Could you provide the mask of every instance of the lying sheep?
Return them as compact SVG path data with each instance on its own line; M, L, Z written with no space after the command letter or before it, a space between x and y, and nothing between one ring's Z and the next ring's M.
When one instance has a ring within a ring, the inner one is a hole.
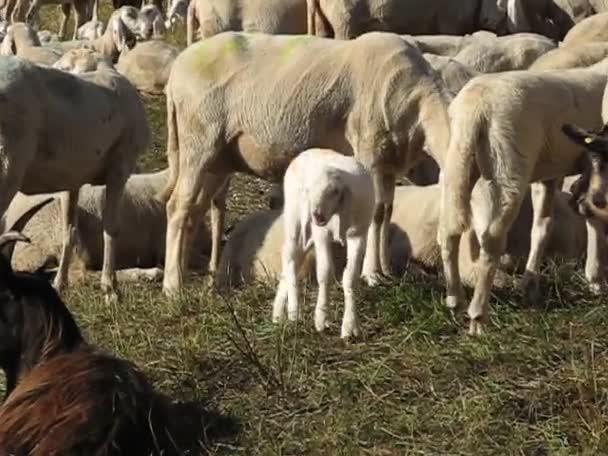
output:
M554 70L587 67L599 62L608 56L608 42L604 43L598 42L575 44L568 46L560 46L539 57L529 68L531 70Z
M566 35L563 40L563 46L570 46L593 42L603 42L608 41L608 12L603 12L605 13L596 14L586 18L574 26Z
M557 47L555 42L543 36L529 33L504 36L488 42L482 41L469 45L453 57L453 59L480 73L489 73L527 69L537 58Z
M15 55L21 58L40 65L51 66L63 55L60 50L41 46L41 43L36 33L31 27L24 23L15 23L8 27L0 49L0 55L5 56Z
M57 69L75 74L80 74L91 71L95 71L102 66L108 68L112 68L112 62L106 57L91 49L84 48L68 50L58 61L54 63L52 67Z
M231 232L223 250L215 284L222 289L250 284L256 281L271 282L278 278L281 272L281 248L284 237L283 217L280 210L262 210L254 213L239 221ZM397 275L402 275L412 263L427 269L439 269L441 265L441 252L436 240L440 213L440 186L436 184L428 186L405 185L396 187L393 214L390 230L390 257L393 270ZM585 252L586 240L585 222L569 205L571 194L557 191L555 202L555 229L550 232L547 248L547 256L569 259L578 259ZM531 199L529 192L522 204L522 208L509 232L505 252L501 260L500 268L506 272L515 270L528 253L530 245L530 233L533 219ZM475 262L478 257L479 247L474 231L470 230L462 236L459 252L459 266L464 284L475 286ZM334 244L333 257L337 275L343 270L343 249L338 244ZM308 255L300 271L300 277L307 277L314 268L314 255ZM495 280L496 287L505 283L502 276Z
M355 156L368 169L373 169L376 194L376 210L370 231L363 273L368 283L377 283L380 274L390 274L387 239L396 174L410 169L427 153L441 165L448 142L450 129L447 108L451 98L445 84L417 49L393 34L373 32L350 41L331 40L308 36L277 36L228 32L208 39L189 47L178 56L173 65L167 86L169 182L161 197L167 204L168 223L164 293L171 294L181 289L185 270L184 255L189 246L187 226L208 209L211 200L234 172L245 171L275 182L280 180L289 162L301 151L316 145L333 148ZM210 270L217 270L217 264L210 263Z
M117 71L127 78L140 91L155 94L162 94L167 83L172 65L174 61L180 52L179 48L160 40L153 40L140 43L128 52L121 55L116 66Z
M360 335L354 299L354 288L361 273L367 235L374 209L374 189L370 174L353 157L347 157L329 149L310 149L300 154L291 162L285 174L284 187L285 202L283 211L284 239L282 250L282 275L273 305L273 322L277 323L284 319L286 311L289 320L296 321L299 312L297 274L301 266L301 258L314 246L319 291L315 311L315 328L320 332L328 328L327 317L328 293L333 268L331 246L334 240L346 246L347 261L342 280L345 304L341 332L342 339Z
M0 313L0 363L7 380L6 397L0 408L0 453L19 455L169 455L200 454L210 439L231 434L236 430L232 419L206 410L197 402L179 403L156 391L143 372L130 362L107 353L86 341L71 313L52 287L39 275L14 271L3 256L0 260L0 288L5 296ZM9 232L0 236L0 248L5 248L9 242L28 241L21 233Z
M131 175L126 183L121 207L117 218L129 221L124 223L116 239L115 252L115 264L117 269L162 267L164 262L166 218L164 205L154 198L166 183L168 175L167 169L155 173ZM53 202L36 212L26 224L20 228L27 237L32 240L32 244L17 244L12 264L17 270L34 271L57 266L61 255L63 236L62 232L60 198L58 194L26 195L18 192L6 212L4 221L5 227L13 227L28 210L49 197L53 198ZM79 276L83 270L101 270L103 263L103 206L105 191L103 186L84 185L79 193L76 219L78 238L76 242L75 257L69 271L69 277ZM200 255L208 255L210 250L210 235L203 224L203 229L196 233L194 244L195 248L190 256L190 265L198 270L204 266L206 259Z
M39 30L38 32L37 30L37 35L42 45L43 45L60 41L59 40L59 36L55 33L53 33L47 30Z
M449 165L442 169L442 210L439 236L447 286L447 305L454 308L464 296L457 264L460 235L472 225L480 241L479 278L468 312L470 319L470 334L478 334L486 317L490 290L499 257L503 253L506 235L516 216L528 186L532 183L532 197L535 210L530 253L523 282L527 298L537 290L540 261L552 222L553 194L557 186L555 179L578 172L578 162L584 152L567 139L561 129L564 123L575 122L587 127L601 126L601 99L607 80L608 60L588 68L540 72L522 71L478 76L463 88L450 105L452 133L446 161ZM595 274L586 276L593 291L599 289L603 279ZM587 258L588 263L597 259Z
M142 101L133 86L115 71L106 67L77 76L54 69L41 67L13 57L0 57L0 72L3 82L0 88L0 123L3 127L0 146L5 164L0 173L0 214L4 214L17 191L32 194L62 191L62 224L64 228L63 248L55 285L59 290L65 285L77 230L76 222L78 191L86 183L106 186L103 214L104 242L104 257L101 284L107 300L116 298L115 261L115 240L120 228L119 210L125 184L135 165L137 156L147 148L151 136ZM28 133L24 134L26 124Z

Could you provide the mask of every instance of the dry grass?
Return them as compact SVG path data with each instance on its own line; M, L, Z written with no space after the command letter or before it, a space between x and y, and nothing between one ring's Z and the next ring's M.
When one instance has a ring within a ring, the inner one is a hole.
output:
M236 440L219 444L213 450L213 454L290 455L359 455L434 454L466 455L515 454L535 455L608 454L608 344L607 300L590 297L584 290L580 264L550 265L545 272L545 293L539 308L523 308L516 289L505 290L492 298L492 316L487 335L477 339L466 337L460 313L455 320L439 302L443 293L440 278L408 279L377 289L363 289L359 309L365 334L363 340L347 346L338 339L338 324L324 336L314 332L309 303L302 322L277 328L269 322L273 287L257 286L224 297L207 288L202 278L192 279L184 299L167 302L156 285L126 287L122 304L106 307L95 284L70 290L64 298L90 340L141 365L160 389L183 399L207 398L212 405L239 416L244 428ZM140 160L141 169L150 170L164 166L165 126L164 101L159 99L146 101L155 137L152 150ZM240 177L233 187L230 210L236 219L260 204L260 181ZM338 323L342 306L333 307L333 320ZM341 302L338 287L334 287L335 302Z

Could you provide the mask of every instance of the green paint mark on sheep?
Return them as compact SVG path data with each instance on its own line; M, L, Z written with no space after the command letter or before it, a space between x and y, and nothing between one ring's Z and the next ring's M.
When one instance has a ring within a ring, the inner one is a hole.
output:
M203 77L211 79L216 77L218 73L225 65L227 59L240 56L248 51L249 45L247 38L241 35L235 35L227 38L225 37L220 41L214 38L210 38L202 41L192 46L189 50L189 62L193 70L199 72Z
M301 47L310 41L311 38L314 38L310 35L298 35L291 37L287 38L285 43L281 49L280 56L283 60L289 58L294 50Z

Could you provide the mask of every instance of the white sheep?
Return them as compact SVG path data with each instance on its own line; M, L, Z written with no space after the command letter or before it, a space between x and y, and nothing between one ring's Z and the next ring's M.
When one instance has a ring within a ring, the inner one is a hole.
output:
M581 21L569 30L563 40L563 46L570 46L593 42L603 42L608 41L608 12L604 12L590 16Z
M14 23L8 27L0 49L0 55L5 56L15 55L19 57L40 65L51 66L62 56L62 51L60 50L42 46L37 34L30 26L24 23Z
M454 56L470 45L480 42L491 42L497 39L497 35L495 33L483 30L462 36L458 35L401 35L401 37L416 45L423 54L432 54L450 57Z
M372 32L350 41L324 39L311 36L280 36L227 32L202 41L187 48L175 59L167 85L169 183L160 197L167 202L168 221L166 267L163 287L166 294L172 294L181 289L185 270L183 260L189 244L187 230L189 223L205 213L210 203L232 173L239 171L251 173L271 181L280 181L288 164L298 153L311 147L329 147L354 155L368 169L373 170L376 200L376 209L363 268L366 281L373 284L384 274L390 274L388 255L388 232L396 175L413 167L427 153L441 165L449 139L449 119L447 110L451 97L442 79L415 47L393 34ZM216 271L218 265L211 262L209 270Z
M103 21L99 20L99 0L94 0L92 8L92 15L91 19L79 27L76 33L76 39L81 40L95 40L101 37L105 30L105 25Z
M52 67L57 69L75 74L80 74L91 71L94 71L100 68L100 66L112 67L112 62L106 57L91 49L85 48L80 48L67 51L61 58L52 65Z
M479 41L468 46L457 54L453 58L473 70L483 73L490 73L526 69L542 55L557 47L556 43L550 39L543 36L530 33L522 33L500 37L495 40Z
M104 257L101 284L107 300L116 298L115 261L115 240L120 227L119 210L125 184L135 164L137 156L147 148L151 135L142 101L134 87L115 71L106 67L77 76L54 69L41 67L13 57L0 57L0 98L2 105L0 112L0 123L3 127L0 142L4 165L0 173L0 214L4 214L17 190L29 194L62 191L62 218L64 229L64 240L59 270L54 284L59 290L65 285L76 233L76 212L79 188L86 183L106 185L103 218Z
M118 218L129 221L124 223L116 239L116 269L121 270L137 268L143 275L150 270L155 271L163 265L166 222L165 207L155 197L166 183L168 172L164 170L159 172L131 175L126 183ZM19 228L33 242L16 245L12 264L17 270L34 271L59 265L63 239L61 216L60 195L56 193L35 195L26 195L18 192L3 217L4 231L15 228L16 223L23 223ZM77 214L77 235L75 257L70 266L68 276L72 278L83 271L100 270L103 264L103 210L105 187L100 185L84 185L79 192ZM203 268L210 250L210 236L204 224L195 236L194 249L190 264L197 269ZM27 213L34 207L51 197L52 202L31 214ZM28 214L28 220L22 221L24 214Z
M440 230L438 236L441 245L447 289L447 306L454 308L464 296L457 262L460 236L470 225L470 217L481 247L478 265L478 281L468 310L471 334L479 334L486 316L491 284L509 229L517 215L528 186L532 182L532 198L534 210L531 247L522 285L528 298L537 292L540 262L552 223L553 195L557 186L555 179L578 172L577 163L583 153L581 147L574 145L561 130L563 125L572 122L592 128L601 126L601 99L606 85L608 62L605 60L589 68L552 71L520 71L478 76L470 81L455 98L450 107L452 134L441 182L443 186ZM602 272L588 266L598 260L587 255L586 275L592 290L597 291L603 282ZM588 223L588 239L593 240L597 236L596 229Z
M180 53L180 49L164 41L158 40L152 40L136 44L138 45L128 52L121 54L115 68L124 76L139 90L143 92L155 94L162 94L167 83L173 62Z
M533 71L544 70L552 70L587 67L599 62L608 56L608 42L604 43L600 42L589 42L565 46L561 46L548 52L537 59L528 69Z
M453 95L456 95L469 80L481 73L470 68L464 64L452 58L428 53L423 55L433 68L440 73L447 87Z
M297 319L299 310L297 276L302 256L314 246L319 291L315 311L315 326L319 333L328 327L327 319L329 286L333 269L331 243L334 239L346 246L347 261L342 280L345 304L341 333L342 339L360 335L355 305L354 289L360 275L365 251L367 234L374 210L374 190L371 175L352 157L347 157L329 149L310 149L300 154L290 163L285 174L284 187L285 203L283 211L285 235L282 252L283 270L273 305L273 322L281 322L286 312L289 320Z

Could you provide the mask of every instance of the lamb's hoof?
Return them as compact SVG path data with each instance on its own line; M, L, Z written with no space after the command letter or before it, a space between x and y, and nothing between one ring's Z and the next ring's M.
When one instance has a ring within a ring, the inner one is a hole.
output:
M602 295L606 291L606 287L605 284L597 282L592 282L590 283L589 284L589 289L592 294L596 296L598 296Z
M120 297L117 291L110 291L104 293L104 298L106 305L113 305L117 304L120 300Z
M341 329L341 339L346 340L350 340L358 338L362 335L357 321L352 321L350 322L344 322Z
M450 295L446 296L445 301L446 306L449 310L454 311L459 307L462 300L463 299L459 296Z
M374 272L376 273L370 273L362 274L361 279L370 287L374 287L379 285L384 282L384 278L380 273Z
M298 310L292 311L294 310L289 310L287 316L289 321L294 322L298 320L299 318L299 314Z
M470 320L468 335L471 336L475 337L477 336L481 336L483 327L483 324L480 318L475 318Z
M272 318L272 322L275 324L280 324L284 322L285 320L285 313L284 309L279 309L281 310L273 310Z
M180 293L179 294L179 289L171 286L168 286L164 285L163 288L163 294L164 294L166 298L172 299L178 297Z
M326 317L326 315L322 314L324 315L319 315L315 316L315 329L320 333L324 332L324 331L330 327L330 325Z

